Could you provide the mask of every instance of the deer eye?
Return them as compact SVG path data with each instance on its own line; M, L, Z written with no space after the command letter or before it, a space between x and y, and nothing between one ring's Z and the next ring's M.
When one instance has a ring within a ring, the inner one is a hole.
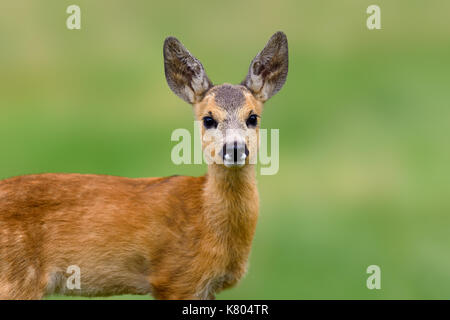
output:
M217 122L211 117L207 116L203 118L203 123L206 129L217 128Z
M248 127L256 127L258 122L257 119L258 116L254 114L253 114L247 119L246 123Z

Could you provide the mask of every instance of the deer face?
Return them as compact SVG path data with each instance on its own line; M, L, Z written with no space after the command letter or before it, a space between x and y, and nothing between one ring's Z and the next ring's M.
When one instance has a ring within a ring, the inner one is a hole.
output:
M255 99L251 92L245 86L237 85L223 84L210 89L201 102L194 105L194 110L196 119L201 122L201 128L202 144L206 159L211 162L223 164L228 167L240 167L247 163L254 163L254 157L257 153L258 145L259 125L262 109L262 103Z
M164 44L164 59L166 79L173 92L188 103L192 104L196 118L201 124L202 147L208 163L222 164L228 167L240 167L249 163L255 163L259 142L259 126L264 102L280 90L286 80L288 68L288 52L286 36L281 32L277 32L270 39L264 48L252 61L247 75L240 85L223 84L214 86L207 76L201 63L175 38L171 37L167 38Z

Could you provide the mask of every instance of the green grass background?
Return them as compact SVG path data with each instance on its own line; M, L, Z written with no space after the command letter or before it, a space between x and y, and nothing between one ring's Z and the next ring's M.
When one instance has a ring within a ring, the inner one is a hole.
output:
M276 1L82 1L5 1L0 2L0 178L32 173L67 172L108 174L132 177L163 176L175 174L202 175L207 168L203 165L175 165L170 161L171 133L175 128L193 129L191 108L169 91L163 72L162 47L165 36L177 36L202 62L214 83L238 83L244 78L251 60L276 30L283 30L289 38L290 64L288 80L282 91L267 103L262 120L262 127L280 129L280 169L277 175L258 177L261 200L261 211L247 275L239 286L218 295L218 299L309 299L314 298L411 299L450 298L450 21L450 1L375 1L381 8L382 30L369 31L366 27L366 8L375 2L366 0ZM65 26L67 5L77 3L82 9L82 30L69 32ZM381 290L368 290L366 268L374 263L382 268ZM140 299L149 297L123 296L118 298Z

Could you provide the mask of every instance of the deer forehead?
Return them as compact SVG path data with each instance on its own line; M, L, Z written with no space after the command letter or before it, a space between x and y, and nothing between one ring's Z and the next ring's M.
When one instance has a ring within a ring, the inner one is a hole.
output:
M262 110L262 103L255 99L248 89L240 85L223 84L212 88L200 103L196 105L196 115L198 119L200 119L206 116L213 116L215 120L220 122L225 121L233 121L231 120L245 121L251 112L258 114L260 114Z

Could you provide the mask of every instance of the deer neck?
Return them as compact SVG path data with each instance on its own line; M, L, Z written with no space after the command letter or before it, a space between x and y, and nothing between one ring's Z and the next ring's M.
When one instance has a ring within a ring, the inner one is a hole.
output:
M208 170L204 191L204 206L206 223L212 233L217 237L220 242L227 243L229 239L234 245L239 244L250 247L256 225L259 203L258 193L256 185L255 165L247 165L241 168L235 169L226 168L222 165L214 164L210 164Z

